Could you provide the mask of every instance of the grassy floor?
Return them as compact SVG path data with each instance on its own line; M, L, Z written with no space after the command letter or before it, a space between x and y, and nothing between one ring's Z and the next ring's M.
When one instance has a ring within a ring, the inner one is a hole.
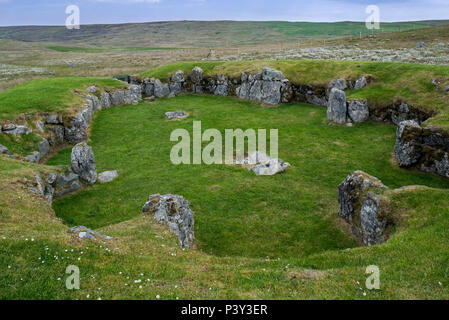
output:
M97 85L100 89L124 87L124 83L113 79L103 78L54 78L50 79L42 79L34 80L18 86L10 90L0 93L0 119L13 119L22 114L27 113L59 112L75 106L78 107L82 105L82 99L75 95L75 91L85 91L88 86Z
M57 201L55 208L65 219L95 226L111 224L98 230L115 238L105 243L74 240L67 232L67 227L57 219L45 200L26 191L25 187L37 172L54 171L55 167L25 163L0 157L0 269L0 299L195 299L448 299L449 273L447 266L449 235L449 190L448 181L431 176L397 169L390 159L394 134L394 127L367 123L351 128L327 125L324 109L305 105L290 105L266 109L250 103L227 98L200 96L182 96L150 103L103 110L94 121L91 144L95 152L99 170L118 169L121 176L111 184L94 186L76 195ZM172 166L168 161L170 130L181 127L190 130L192 120L203 120L203 127L280 128L280 156L294 165L284 174L272 177L256 177L242 169L224 166ZM350 237L339 230L337 217L336 185L353 169L361 169L379 177L390 187L419 183L433 187L417 187L387 192L399 222L390 240L381 246L357 247ZM140 215L140 208L148 194L154 192L181 193L191 200L196 219L196 233L199 250L181 250L177 245L176 237L165 228ZM373 264L380 267L381 290L368 291L365 287L366 267ZM67 290L65 286L67 265L77 265L81 272L81 290ZM192 117L180 122L170 122L164 119L163 112L181 108L192 113ZM68 152L61 152L51 163L68 163Z
M262 257L301 257L330 250L341 250L355 245L352 240L338 229L336 221L337 204L336 187L352 171L360 169L378 177L387 185L394 188L412 184L449 188L449 181L421 173L399 170L392 162L395 127L368 123L351 128L329 125L325 119L325 109L306 105L286 105L279 108L262 108L258 105L229 98L185 95L172 99L159 100L153 103L109 109L101 112L93 124L91 142L95 154L99 171L118 169L120 178L109 185L99 185L72 196L56 201L54 207L57 215L72 225L84 225L95 228L124 221L139 215L141 208L150 193L178 193L189 199L195 212L197 243L200 249L211 254ZM169 159L171 147L175 144L169 141L170 133L177 128L184 128L191 132L193 120L202 120L203 130L209 128L226 129L279 128L279 156L294 165L286 174L269 177L257 177L241 168L222 165L173 165ZM179 109L187 111L193 116L181 122L166 121L163 113ZM48 164L69 164L71 150L65 150L50 160Z

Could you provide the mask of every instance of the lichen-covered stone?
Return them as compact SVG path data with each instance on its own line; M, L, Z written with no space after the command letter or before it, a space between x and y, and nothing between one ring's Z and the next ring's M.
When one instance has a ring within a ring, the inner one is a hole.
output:
M338 187L339 216L351 225L351 229L354 235L365 245L373 245L383 243L387 238L386 229L389 222L389 211L388 200L380 194L387 188L380 180L362 171L355 171L348 176Z
M148 200L143 207L142 212L145 214L154 214L154 219L160 223L167 225L172 232L177 235L181 248L192 248L194 241L194 218L193 213L189 206L189 202L181 196L168 194L168 195L155 194L150 196Z
M347 117L347 110L346 97L345 92L336 88L333 88L330 93L329 97L327 113L327 119L335 123L340 124L346 123Z
M84 142L78 144L72 149L71 158L71 165L73 172L77 174L82 180L88 184L94 184L97 180L97 173L96 169L95 158L91 147Z
M361 123L367 121L369 118L369 109L368 104L366 100L348 100L348 108L347 113L348 111L348 117L352 122L357 123Z
M395 155L398 162L399 166L404 167L408 167L413 165L417 163L422 156L422 152L421 137L422 129L418 123L412 120L407 120L400 123L397 128L396 134Z

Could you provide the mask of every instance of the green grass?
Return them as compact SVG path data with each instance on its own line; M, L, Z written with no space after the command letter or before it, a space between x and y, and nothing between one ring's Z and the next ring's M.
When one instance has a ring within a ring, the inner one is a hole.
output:
M114 79L104 78L51 78L47 79L40 79L31 81L18 86L10 90L0 93L0 119L13 119L22 114L53 112L63 111L71 107L79 107L82 103L82 99L75 95L75 90L81 91L85 91L88 86L96 85L101 89L107 89L120 88L125 86L123 83Z
M307 105L285 105L279 108L262 108L258 105L230 98L186 95L172 99L159 100L155 103L109 109L101 112L96 119L92 129L91 143L96 157L99 172L107 170L118 170L121 176L111 184L99 185L55 202L54 207L56 214L71 225L82 225L97 228L127 220L140 215L141 208L150 193L180 194L190 201L195 214L197 243L200 249L212 254L254 257L300 257L354 246L354 242L336 227L337 198L336 187L350 172L360 169L380 178L387 186L395 188L416 183L433 187L449 188L449 180L420 173L400 170L391 162L395 138L395 127L366 122L351 128L329 125L325 119L325 109ZM257 177L241 168L223 165L173 165L169 159L171 147L175 144L169 141L170 133L177 128L184 128L191 132L193 120L202 120L203 129L216 128L222 132L226 129L279 128L280 157L294 166L284 174L268 177ZM187 111L193 116L182 122L171 122L164 119L164 112L180 109ZM49 164L66 164L70 162L70 150L65 150L51 159Z
M93 122L91 143L96 156L98 170L118 169L121 177L109 184L95 186L56 202L53 208L71 224L80 223L95 227L109 225L98 230L115 238L107 243L71 240L65 225L55 218L46 201L23 188L23 181L31 181L37 172L60 170L52 166L31 164L0 157L0 181L7 186L0 193L0 262L0 299L153 299L221 299L448 299L449 273L447 266L449 235L449 180L411 171L401 170L391 161L394 139L394 126L366 123L351 128L329 125L323 108L306 105L284 105L278 108L262 108L258 105L230 98L187 95L134 106L117 107L101 111ZM202 120L203 128L279 128L280 156L294 165L286 173L271 177L257 177L241 168L225 166L172 166L168 159L171 146L169 135L174 128L185 128L190 131L193 120ZM357 247L351 237L341 231L337 213L337 185L354 169L361 169L380 178L391 188L412 184L432 186L386 192L398 223L388 243L372 247ZM174 235L164 227L141 215L140 210L148 195L153 192L182 194L189 200L195 213L198 250L181 250ZM380 268L381 290L370 291L365 289L366 267L374 264ZM81 290L66 290L67 265L77 265L81 272ZM191 118L177 122L165 121L164 112L178 109L191 112ZM48 163L68 165L70 152L65 149Z
M439 117L430 120L427 124L449 128L449 123L446 119L449 103L449 95L442 94L430 81L434 78L438 78L444 83L449 83L449 66L444 66L398 63L339 61L322 61L286 60L284 61L252 61L230 62L193 62L177 63L152 69L140 74L144 77L154 77L164 80L168 78L178 70L182 70L187 74L197 65L204 69L205 76L214 76L219 73L234 77L240 77L241 73L245 72L253 74L258 73L266 66L281 70L290 81L299 84L311 84L321 86L326 86L330 80L337 78L351 79L355 80L362 75L370 75L376 78L376 83L357 91L347 91L348 98L368 98L371 107L383 107L389 105L396 99L400 99L418 108L425 108L434 110L441 113Z

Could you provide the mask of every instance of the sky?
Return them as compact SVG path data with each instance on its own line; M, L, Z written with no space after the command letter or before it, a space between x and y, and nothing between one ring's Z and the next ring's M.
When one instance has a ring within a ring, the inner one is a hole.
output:
M70 5L77 5L80 10L80 24L100 24L137 22L192 20L229 20L252 21L267 21L271 20L327 22L338 21L365 21L368 15L365 11L368 5L377 5L380 10L380 22L449 19L449 0L0 0L0 26L21 25L64 25L67 17L66 8Z

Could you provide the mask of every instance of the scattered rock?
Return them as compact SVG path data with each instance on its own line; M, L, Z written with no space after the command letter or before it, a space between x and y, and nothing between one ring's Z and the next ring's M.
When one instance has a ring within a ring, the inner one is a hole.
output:
M338 187L339 216L351 225L351 230L356 237L364 244L369 246L383 243L387 238L386 228L391 222L389 215L390 211L388 199L381 195L387 188L380 180L362 171L355 171L348 176Z
M96 169L95 158L91 147L84 142L78 144L72 149L71 160L71 165L74 173L78 174L81 179L88 184L94 184L97 179L97 173Z
M285 162L281 159L270 159L270 160L266 162L252 167L247 170L249 170L253 171L256 175L274 175L280 173L285 172L288 167L290 167L289 163Z
M347 109L346 98L344 91L334 88L333 88L329 96L329 100L328 104L327 115L328 119L333 122L338 124L342 124L346 122Z
M160 223L167 225L173 233L177 235L178 237L181 248L192 248L194 241L194 216L189 206L189 202L181 196L168 194L168 195L153 194L149 198L141 211L145 214L154 214L154 219Z
M90 229L83 226L77 226L69 229L69 233L75 234L79 239L96 240L110 240L113 238Z
M171 120L178 120L183 119L189 116L189 114L183 111L176 111L174 112L166 112L165 114L166 118L170 119Z
M416 48L420 48L427 47L426 43L422 42L419 42L416 44Z
M118 173L115 169L114 171L107 171L103 172L98 175L98 181L101 183L106 183L111 182L116 178L118 177Z

